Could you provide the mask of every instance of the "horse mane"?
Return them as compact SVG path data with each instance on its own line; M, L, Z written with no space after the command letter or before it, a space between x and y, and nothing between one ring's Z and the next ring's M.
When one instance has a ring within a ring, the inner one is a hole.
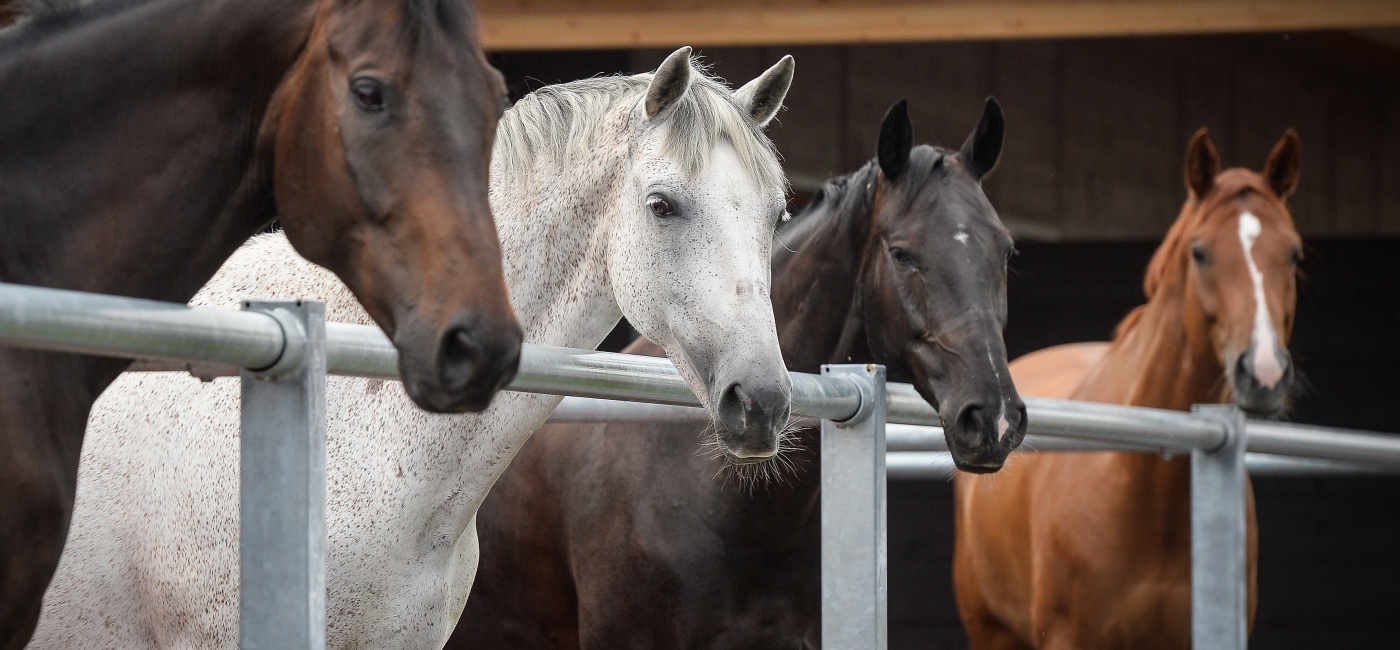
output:
M84 6L91 4L97 0L16 0L15 5L15 11L22 17L31 19L51 17L75 12Z
M101 16L110 15L132 6L156 0L15 0L16 18L12 24L0 30L0 36L24 34L27 38L39 38ZM404 28L408 33L420 35L427 24L438 24L446 34L475 33L470 2L455 0L402 0L405 14Z
M786 224L781 225L776 235L781 246L774 249L775 258L788 250L795 251L824 224L831 220L855 214L865 214L874 203L874 183L878 176L878 167L876 161L872 159L852 174L830 178L825 181L808 204Z
M13 8L17 14L13 23L0 30L0 36L13 37L21 34L35 38L59 31L97 15L105 15L125 6L149 0L16 0ZM101 11L89 9L95 5L100 5Z
M848 175L831 178L824 182L806 207L777 233L781 242L795 250L823 223L830 219L839 219L868 214L873 208L879 175L879 167L876 158L871 158L858 170ZM948 156L953 155L952 151L934 146L920 145L912 148L908 167L900 179L901 183L909 183L911 187L925 187L934 170L939 167L939 162ZM905 199L911 200L919 193L908 192Z
M549 156L556 162L589 155L600 137L604 120L619 104L636 101L645 91L654 74L648 73L629 76L604 76L547 86L528 94L505 113L498 125L494 155L509 171L527 172L538 157ZM732 90L722 81L692 63L692 83L664 120L663 148L678 158L692 175L705 169L716 142L722 138L734 147L745 170L766 187L786 187L786 178L778 161L775 146L735 99Z

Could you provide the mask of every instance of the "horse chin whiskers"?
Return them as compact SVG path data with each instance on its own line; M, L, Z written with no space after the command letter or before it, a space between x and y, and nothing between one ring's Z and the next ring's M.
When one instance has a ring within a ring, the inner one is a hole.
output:
M732 479L744 493L755 493L759 487L767 487L774 484L786 484L801 471L802 460L799 453L806 450L797 443L796 433L803 428L803 421L794 417L778 434L776 453L766 458L741 458L732 454L720 440L717 425L712 421L701 433L700 447L695 454L710 460L722 461L712 478L719 479L723 476L723 485L727 485Z

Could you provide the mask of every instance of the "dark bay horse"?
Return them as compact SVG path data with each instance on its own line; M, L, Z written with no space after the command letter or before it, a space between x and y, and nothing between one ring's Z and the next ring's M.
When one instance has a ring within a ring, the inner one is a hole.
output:
M418 404L433 411L480 410L515 372L522 334L508 303L487 193L489 156L505 93L500 77L486 62L478 39L474 7L462 0L112 0L37 12L0 34L0 281L180 302L188 300L238 246L277 216L300 253L337 273L397 345L406 389ZM3 348L0 352L0 648L19 649L30 636L68 529L86 417L97 395L129 364L125 361Z
M816 648L820 642L820 551L818 429L800 429L785 445L795 468L775 482L750 488L730 475L763 471L698 452L698 442L714 435L698 426L648 424L548 425L533 435L488 496L477 518L482 557L478 578L449 648ZM913 144L905 103L895 104L884 120L877 156L857 173L827 182L806 212L779 233L773 261L775 314L785 362L792 371L817 372L823 363L874 362L887 364L891 378L914 382L949 424L947 436L959 464L975 471L994 471L1025 433L1024 408L1008 375L1003 341L1006 265L1013 243L979 185L998 160L1004 132L1000 105L989 99L979 125L958 152ZM642 339L629 351L659 355L659 348Z
M955 480L956 535L954 573L957 600L972 648L1187 648L1191 641L1190 458L1138 453L1098 452L1019 454L992 481L961 473ZM1204 128L1191 139L1185 167L1189 198L1149 266L1144 284L1148 301L1122 321L1112 344L1077 344L1038 351L1011 364L1016 383L1025 394L1184 410L1196 403L1233 402L1256 416L1273 416L1283 408L1294 374L1287 346L1295 312L1297 267L1303 248L1285 201L1298 183L1300 140L1290 129L1269 155L1262 174L1240 168L1225 171ZM1254 617L1257 538L1251 491L1247 509L1249 619Z

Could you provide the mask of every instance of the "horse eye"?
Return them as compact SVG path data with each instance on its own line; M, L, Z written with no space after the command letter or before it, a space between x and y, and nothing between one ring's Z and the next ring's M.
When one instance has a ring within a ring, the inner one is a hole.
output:
M352 81L351 88L356 104L363 110L374 112L384 110L384 101L382 84L376 80L369 78L361 77Z
M906 251L900 248L893 247L889 249L890 257L897 263L906 266L915 266L915 261L911 255Z
M673 206L665 199L659 196L653 195L647 199L647 206L655 216L662 217L671 216L675 214Z
M1009 248L1006 254L1006 261L1009 265L1010 260L1020 254L1019 250L1013 246Z
M1193 245L1191 249L1193 260L1198 264L1205 264L1209 261L1209 257L1207 251L1199 245Z
M1291 252L1290 259L1291 263L1295 266L1299 265L1303 259L1303 251L1295 247Z

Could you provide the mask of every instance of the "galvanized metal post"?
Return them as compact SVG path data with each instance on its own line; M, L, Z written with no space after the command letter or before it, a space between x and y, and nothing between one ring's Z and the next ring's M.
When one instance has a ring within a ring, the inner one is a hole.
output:
M1223 445L1215 450L1192 450L1191 480L1192 510L1192 647L1198 650L1245 650L1247 641L1246 476L1244 454L1246 445L1244 415L1237 407L1220 405L1197 405L1193 410L1197 415L1226 424L1227 437Z
M861 406L857 414L845 422L822 421L821 440L822 602L822 646L830 650L885 650L887 646L887 536L885 445L886 406L885 367L877 365L830 365L822 367L822 375L849 378L860 386Z
M325 484L325 330L324 305L316 301L245 302L244 308L270 314L281 324L286 342L280 358L269 369L242 371L241 440L240 647L245 650L323 650L325 646L325 569L326 565Z

